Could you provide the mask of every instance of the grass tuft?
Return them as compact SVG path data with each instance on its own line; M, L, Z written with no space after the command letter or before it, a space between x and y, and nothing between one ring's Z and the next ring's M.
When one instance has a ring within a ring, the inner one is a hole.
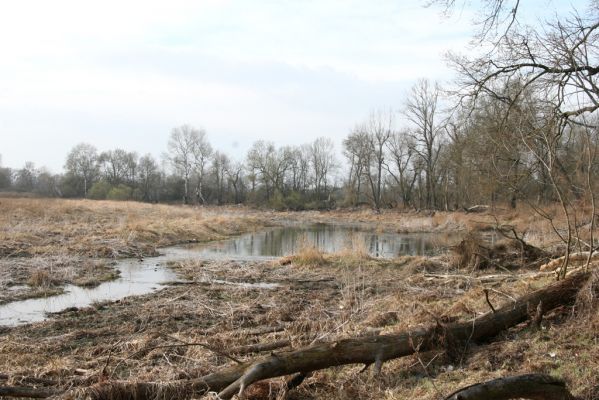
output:
M55 282L54 280L46 270L39 269L34 271L30 276L27 282L29 286L36 287L48 287L52 286Z

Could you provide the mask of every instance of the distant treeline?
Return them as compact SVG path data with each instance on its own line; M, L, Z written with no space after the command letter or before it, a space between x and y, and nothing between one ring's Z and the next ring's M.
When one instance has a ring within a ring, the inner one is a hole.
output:
M442 114L438 109L440 88L422 79L414 87L401 113L373 112L367 120L357 125L343 141L343 160L337 159L332 140L322 137L306 145L278 147L272 142L256 141L242 161L235 161L225 153L213 149L204 130L185 125L172 129L166 150L161 160L121 149L99 152L91 144L79 144L68 153L62 174L54 174L29 162L21 169L0 168L0 191L35 192L44 196L160 202L182 202L190 204L243 204L293 210L345 207L368 204L375 209L393 207L421 209L461 209L474 204L509 203L514 207L519 199L535 203L556 201L559 195L555 180L565 183L582 197L589 175L594 181L599 164L589 162L583 155L598 148L597 134L589 135L585 128L572 125L558 141L550 144L560 149L547 149L538 126L544 123L538 110L525 109L519 114L501 112L510 106L490 96L479 98L476 106L467 113ZM543 103L530 96L522 107L542 107ZM529 142L521 139L523 125L535 135ZM553 177L547 168L549 162L556 164L557 174ZM396 129L402 123L406 128Z

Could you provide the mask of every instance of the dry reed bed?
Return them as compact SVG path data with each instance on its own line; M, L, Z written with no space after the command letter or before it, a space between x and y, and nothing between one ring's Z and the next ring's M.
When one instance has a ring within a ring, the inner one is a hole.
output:
M163 381L200 376L232 361L221 354L239 346L288 339L293 349L323 340L401 331L418 325L458 319L466 320L489 310L482 289L490 288L490 300L497 306L548 283L551 275L527 271L525 278L492 270L470 274L452 269L444 258L402 257L395 260L375 260L362 253L333 255L315 254L315 250L307 248L296 256L275 262L231 262L190 260L173 266L187 281L183 284L169 287L156 294L132 298L62 314L51 321L12 329L0 334L0 373L49 379L61 387L86 385L105 378ZM542 331L535 331L523 325L510 329L489 343L473 345L458 361L441 352L424 353L385 363L381 377L375 377L368 371L360 374L361 366L335 368L317 372L288 396L295 399L437 399L460 386L495 377L525 372L544 372L565 378L577 394L592 396L591 389L599 384L598 317L596 303L597 286L585 288L582 302L574 319L571 308L559 309L546 316ZM248 398L278 398L284 379L275 379L255 385L247 392ZM233 285L247 283L279 283L276 289ZM215 350L202 346L160 347L185 343L201 343ZM497 277L483 284L480 278L489 275ZM253 355L234 356L243 360Z

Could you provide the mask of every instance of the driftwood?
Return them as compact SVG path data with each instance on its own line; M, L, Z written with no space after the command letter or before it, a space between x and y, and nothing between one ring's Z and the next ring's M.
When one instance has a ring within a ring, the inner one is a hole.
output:
M511 377L495 379L490 381L476 384L460 389L444 399L446 400L497 400L520 399L547 400L572 400L576 399L568 390L564 382L551 376L540 374L530 374Z
M536 307L542 302L542 311L544 312L574 301L579 289L588 277L589 273L576 273L563 280L523 296L517 300L471 321L417 328L403 333L355 338L316 344L306 348L270 355L246 363L230 366L200 378L164 383L124 382L103 382L86 389L79 390L73 395L64 398L83 398L96 400L113 399L116 391L120 400L134 400L187 398L200 395L210 391L220 391L219 398L228 399L244 390L253 383L261 380L293 374L304 374L317 370L341 365L356 364L374 365L375 370L379 370L385 361L413 354L418 351L426 351L445 347L449 353L458 349L461 353L469 342L489 339L506 329L525 321L529 318L529 307Z

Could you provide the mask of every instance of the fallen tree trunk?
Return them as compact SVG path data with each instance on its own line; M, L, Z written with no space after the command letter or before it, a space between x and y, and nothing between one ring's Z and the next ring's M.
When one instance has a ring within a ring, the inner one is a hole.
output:
M465 212L468 213L481 213L486 211L489 210L490 206L488 205L475 205L465 209Z
M497 400L520 399L547 400L573 400L577 399L568 391L564 382L551 376L540 374L530 374L497 379L472 385L458 390L444 399L447 400Z
M57 389L49 388L34 388L30 387L8 386L0 386L0 397L13 397L36 398L46 398L54 396L63 392Z
M375 369L379 371L384 361L409 355L421 351L444 348L451 352L466 345L471 341L490 339L502 331L529 319L528 309L542 304L543 313L573 301L579 289L588 277L589 273L577 273L567 278L524 296L517 300L471 321L441 326L424 327L397 334L355 338L317 344L306 348L266 356L255 361L227 367L208 375L194 379L165 383L121 382L104 382L76 392L75 398L84 398L92 400L114 399L115 389L122 400L135 400L188 398L192 395L200 395L209 391L220 391L219 398L229 399L256 381L298 373L305 373L330 367L351 364L374 364Z
M563 257L556 258L545 264L541 265L539 269L542 271L553 271L562 265L566 257L562 256ZM590 252L576 252L578 253L573 253L569 255L569 263L580 262L585 262L588 260ZM599 252L594 252L591 256L591 261L599 260Z

